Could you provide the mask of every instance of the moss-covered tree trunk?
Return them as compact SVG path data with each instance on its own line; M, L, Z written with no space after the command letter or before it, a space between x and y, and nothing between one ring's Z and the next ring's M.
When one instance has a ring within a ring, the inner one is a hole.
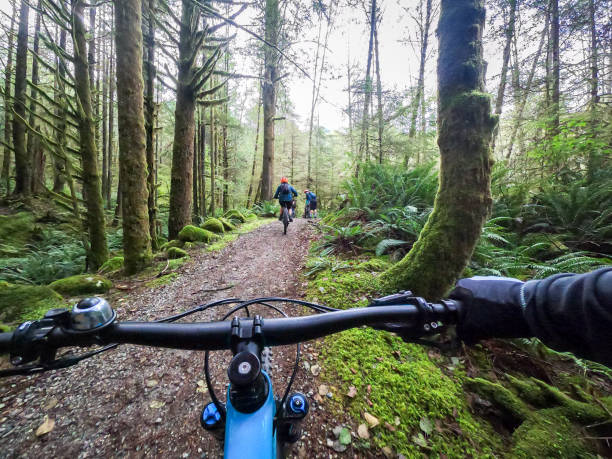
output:
M154 15L154 4L153 0L145 0L147 15L145 39L146 51L146 56L144 61L146 86L145 99L146 141L146 155L148 171L147 181L148 191L148 201L149 229L151 237L151 243L153 250L158 248L156 225L157 215L157 210L155 200L156 177L155 150L155 133L154 129L156 113L156 106L154 98L154 89L156 69L155 68L155 35L153 13Z
M117 0L115 4L115 27L117 70L117 86L119 142L119 161L122 190L122 216L124 263L124 269L127 274L138 272L150 264L152 259L149 226L147 175L146 138L144 110L144 85L142 75L142 48L143 42L141 24L141 0Z
M6 195L10 194L10 167L12 150L8 147L12 144L12 132L11 115L9 110L11 97L12 67L13 57L13 41L16 18L16 8L13 8L11 19L11 24L8 36L7 61L4 73L5 80L4 85L4 141L5 143L1 174L2 181L6 184Z
M13 120L13 145L15 157L15 170L16 180L14 193L25 197L31 195L32 169L31 159L28 155L26 144L26 128L25 124L26 102L26 87L28 39L29 11L28 1L22 0L21 4L15 63L15 87L13 109L16 115Z
M405 258L383 274L382 280L387 290L410 289L417 294L433 299L442 297L460 276L471 256L491 206L490 183L490 171L491 167L490 148L492 133L497 121L491 114L490 98L484 92L484 62L482 56L482 36L485 17L484 0L442 0L438 30L439 46L438 69L438 141L441 159L439 185L433 211L413 248Z
M194 4L188 0L182 0L182 10L181 27L179 41L178 79L176 100L174 137L171 176L170 205L168 229L170 239L176 239L180 230L185 226L191 223L192 209L193 164L196 96L192 83L195 77L194 72L194 55L196 44L196 39L193 33L191 24L197 23L197 19L194 20L195 8Z
M31 190L33 194L39 194L45 189L44 180L45 156L40 139L38 135L28 135L27 144L27 154L32 162L32 173ZM39 83L39 64L37 59L32 58L32 72L31 81L33 85L30 95L30 108L29 125L34 128L41 130L37 126L38 122L36 117L38 92L36 87ZM41 15L38 11L36 15L33 45L33 53L39 55L39 36L41 24ZM42 2L38 1L38 9L40 12Z
M271 200L274 193L273 185L274 177L274 119L276 115L276 90L278 67L278 52L270 46L266 46L264 52L264 78L262 90L263 112L264 112L263 135L264 141L263 148L262 181L261 193L264 200ZM278 0L266 0L265 5L265 38L268 43L276 46L278 39L278 33L280 25L279 18L279 4Z
M84 3L80 0L72 0L72 30L75 50L74 65L75 87L78 101L79 113L79 138L82 163L83 195L87 211L87 226L90 242L90 250L88 256L89 269L98 269L108 258L108 250L105 229L105 222L101 189L101 180L98 168L98 162L95 138L95 129L88 64L86 32L83 20L84 16Z
M54 155L53 160L54 175L53 191L60 194L64 189L67 179L72 181L72 177L67 173L66 148L66 121L67 117L66 108L66 95L64 79L66 71L66 67L63 57L58 57L58 67L55 84L55 90L54 99L57 108L55 113L57 116L56 120L55 139L62 154L62 158ZM61 49L66 49L66 30L61 27L60 34L59 45ZM70 187L71 192L75 189L71 182Z

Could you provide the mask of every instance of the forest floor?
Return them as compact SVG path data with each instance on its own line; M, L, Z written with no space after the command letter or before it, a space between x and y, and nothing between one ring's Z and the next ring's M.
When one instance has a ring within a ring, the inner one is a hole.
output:
M0 382L0 440L2 457L162 457L220 457L221 453L218 443L201 429L198 418L203 407L210 399L204 383L204 353L158 349L126 345L64 370L35 376L9 378ZM137 282L124 283L108 297L122 320L152 320L180 312L198 305L227 297L250 298L268 296L303 297L306 284L301 274L311 241L317 236L306 220L297 219L289 228L287 237L282 235L280 222L271 222L241 236L218 251L192 250L190 261L178 269L179 276L169 284L151 288ZM329 457L336 454L327 446L326 435L340 423L316 402L318 385L313 372L303 369L316 365L320 343L306 343L302 349L304 360L292 389L308 394L311 401L311 412L304 426L305 436L293 447L293 455L300 457ZM291 374L295 353L295 347L275 348L272 360L273 383L278 395ZM230 354L221 351L211 358L211 372L218 394L225 400L226 369ZM202 321L220 319L221 310L212 309L183 320ZM35 435L40 426L53 424L52 431L43 435ZM294 315L304 312L300 309L286 312ZM210 291L230 286L222 291Z

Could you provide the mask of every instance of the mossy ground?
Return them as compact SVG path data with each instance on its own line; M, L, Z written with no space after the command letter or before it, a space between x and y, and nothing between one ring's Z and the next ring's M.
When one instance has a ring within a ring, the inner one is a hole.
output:
M274 218L261 218L259 219L247 219L247 222L239 226L233 231L224 233L219 239L206 246L206 251L217 251L222 249L230 243L238 238L240 234L245 234L275 220Z
M35 233L40 232L40 228L36 227L34 214L30 212L17 212L19 213L8 215L0 215L0 257L20 255L20 248L24 246L31 238Z
M65 296L75 296L87 294L95 294L106 293L112 286L112 282L104 277L92 274L83 274L69 277L52 282L48 287Z
M47 310L60 307L66 307L66 303L61 295L50 288L45 286L17 285L0 281L0 321L10 325L28 320L38 319L42 317Z
M575 365L552 354L533 353L526 349L516 350L516 345L502 342L488 343L468 349L467 355L458 350L454 355L446 356L437 351L413 344L408 344L388 333L363 328L351 330L326 338L322 344L323 381L334 388L334 397L329 406L338 413L347 413L353 418L355 426L364 422L363 413L367 412L380 419L380 425L370 430L372 444L380 448L387 446L407 457L585 457L607 457L610 452L603 443L586 438L596 436L585 427L598 422L610 422L612 407L608 398L610 381L603 376L589 377ZM371 259L334 272L330 269L321 272L309 281L307 293L310 300L338 308L365 306L371 299L381 295L379 271L388 265L385 260ZM534 377L541 365L544 369L540 376L550 378L549 385ZM428 436L420 425L424 419L434 426ZM346 396L350 386L355 386L358 394L352 399ZM347 264L347 260L337 262Z

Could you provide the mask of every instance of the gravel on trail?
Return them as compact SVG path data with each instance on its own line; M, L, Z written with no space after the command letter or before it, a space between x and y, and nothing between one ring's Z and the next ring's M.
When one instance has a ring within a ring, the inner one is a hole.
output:
M0 457L54 458L119 457L219 457L223 454L218 443L200 427L199 418L202 408L210 399L204 383L204 353L150 348L125 345L67 369L26 377L13 377L0 380ZM150 289L139 284L128 292L115 292L109 298L121 320L152 320L180 312L201 304L228 297L249 298L268 296L303 297L305 282L301 275L310 243L316 234L306 220L296 219L284 237L280 223L272 222L241 236L218 252L193 251L191 260L179 269L179 275L171 284ZM318 384L309 367L315 364L318 354L317 343L305 343L302 348L303 359L293 389L307 394L311 404L311 413L304 424L304 436L293 448L293 455L300 457L328 457L335 452L326 446L326 435L337 421L315 401ZM272 372L276 395L280 394L291 374L296 347L290 346L273 349ZM211 370L218 395L225 400L226 368L231 354L222 351L211 358ZM218 320L228 310L226 306L192 315L182 321L199 321ZM47 433L37 436L37 430L43 425L53 428ZM221 291L209 291L230 285L234 287ZM305 313L292 307L293 315Z

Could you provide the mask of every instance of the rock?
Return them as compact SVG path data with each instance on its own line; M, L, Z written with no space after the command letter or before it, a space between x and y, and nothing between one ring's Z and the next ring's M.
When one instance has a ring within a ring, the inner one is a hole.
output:
M321 385L320 385L318 389L318 393L320 396L324 396L329 392L329 388L327 385L323 384Z
M225 229L224 225L221 221L216 218L212 217L209 217L205 222L200 225L200 228L210 231L214 233L224 233Z
M384 422L384 427L388 430L392 432L395 432L396 430L396 428L387 422Z
M393 457L393 453L392 449L388 446L386 446L382 448L382 451L386 458L391 458Z
M167 251L169 248L174 247L183 248L184 244L184 242L180 240L171 240L171 241L164 243L160 248L161 251Z
M350 398L354 398L357 394L357 392L355 386L350 386L348 391L347 396Z
M154 400L150 402L149 407L152 409L158 409L164 406L166 402Z
M71 297L86 294L106 293L113 285L111 281L99 275L89 274L81 274L57 280L48 285L49 287L62 295Z
M247 219L241 212L236 209L233 209L229 210L223 215L226 219L235 220L240 221L238 222L243 223L247 221Z
M344 427L341 425L337 425L332 431L335 437L337 438L339 437L341 432Z
M56 398L51 398L45 405L43 409L47 411L53 409L58 403L58 399Z
M189 256L187 252L184 250L180 248L176 247L170 247L167 251L167 257L170 259L175 259L184 258Z
M55 421L47 416L45 416L43 423L39 426L35 433L36 436L39 437L44 435L50 432L54 429L55 425Z
M315 376L317 376L319 375L321 371L321 367L318 365L312 365L310 369L311 373Z
M313 398L317 403L321 403L323 402L323 398L317 393L318 394L315 394Z
M373 428L379 425L380 421L377 418L370 414L366 412L364 412L364 418L370 427Z
M150 388L155 387L158 383L158 381L154 379L151 379L146 381L146 386Z
M306 361L304 361L303 364L304 369L307 371L311 370L310 369L310 363Z
M359 437L362 439L366 440L370 438L370 434L366 424L360 424L358 427L357 432Z
M326 441L328 447L333 447L334 441L328 438Z

